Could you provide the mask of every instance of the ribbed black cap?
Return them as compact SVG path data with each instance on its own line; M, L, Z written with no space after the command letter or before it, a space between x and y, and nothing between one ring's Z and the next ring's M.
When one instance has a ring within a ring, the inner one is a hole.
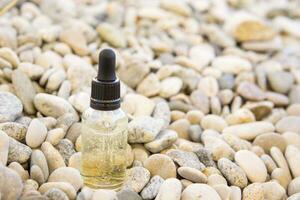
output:
M94 109L99 110L114 110L120 108L120 81L116 76L115 71L116 57L114 52L110 49L105 49L100 52L99 57L98 75L92 81L90 106Z

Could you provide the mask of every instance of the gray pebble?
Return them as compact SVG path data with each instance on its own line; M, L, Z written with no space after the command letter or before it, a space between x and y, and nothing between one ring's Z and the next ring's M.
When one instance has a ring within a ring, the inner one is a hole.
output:
M146 200L150 200L155 198L159 191L160 186L161 186L164 181L164 179L157 175L155 176L153 176L141 192L141 194L142 198Z
M178 136L176 132L175 131L166 129L161 131L160 132L153 141L149 142L150 143L145 143L145 148L151 152L153 153L157 153L164 149L165 149L170 146L177 140Z
M192 152L188 152L179 150L171 150L167 152L167 155L173 159L178 165L182 167L183 166L195 168L201 170L201 171L205 169L205 167L199 160L196 154Z
M209 149L205 148L199 148L195 151L194 152L198 157L200 161L201 162L207 167L216 167L216 165L213 159L212 153Z
M20 164L27 162L30 157L30 156L32 152L31 148L25 145L10 137L9 140L9 150L8 159L8 163L15 162L22 163Z
M202 127L201 129L200 125L191 125L188 130L188 133L191 140L195 142L201 142Z
M51 188L53 189L49 189L44 195L45 196L50 200L69 200L68 196L61 190L56 188Z
M59 144L55 146L56 148L59 152L63 158L65 163L67 164L65 165L68 165L69 159L75 152L76 154L76 151L75 151L73 143L70 140L66 139L62 139L59 143Z
M0 187L1 199L6 200L12 200L17 199L20 197L23 187L22 179L20 177L15 171L2 165L0 165L0 178L1 182Z
M219 81L219 83L220 89L233 89L235 81L234 75L232 74L225 74L221 76L218 81Z
M24 141L26 135L27 129L28 128L24 125L18 123L12 122L5 122L0 124L0 130L1 130L7 133L7 135L21 142Z
M23 106L21 102L16 96L11 93L7 92L0 92L0 122L4 122L13 121L19 116L21 115L23 108Z
M135 192L129 189L124 189L120 191L117 194L118 199L123 200L142 200L142 198Z
M163 120L164 122L163 128L167 128L169 126L171 119L171 112L169 106L165 101L160 101L162 102L157 103L154 109L153 113L153 117L155 118L159 118Z

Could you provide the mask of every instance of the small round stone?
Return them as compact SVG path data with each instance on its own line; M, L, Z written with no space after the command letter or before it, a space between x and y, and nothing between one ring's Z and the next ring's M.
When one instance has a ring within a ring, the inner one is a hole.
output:
M204 116L204 114L199 110L190 110L192 111L188 111L186 114L186 118L190 121L191 124L198 124L202 121L201 120Z
M68 200L68 196L61 190L56 188L51 188L53 189L49 189L44 195L45 196L50 200Z
M204 129L211 129L215 130L219 132L223 132L222 131L226 126L227 128L227 124L226 122L223 118L216 115L207 115L203 117L201 121L201 127Z
M175 121L168 127L171 129L177 132L179 138L188 139L189 135L188 137L188 131L190 124L190 122L186 119L180 119Z
M175 131L166 129L161 131L160 132L153 141L149 142L150 143L145 143L145 148L148 150L153 153L157 153L167 148L173 144L177 139L178 137L176 132Z
M256 137L254 141L253 142L254 145L257 145L263 148L266 153L267 153L270 151L271 147L276 146L277 146L283 153L287 145L285 140L284 137L279 134L273 133L265 133Z
M62 156L61 155L49 142L44 142L41 147L41 149L45 156L49 167L49 171L51 172L58 168L66 166Z
M194 124L196 125L191 125L188 130L189 138L191 138L192 141L197 142L201 142L201 140L202 128L198 125Z
M23 188L23 185L22 180L18 174L13 170L2 165L0 165L0 177L5 177L5 184L2 183L4 183L3 181L0 185L1 198L4 199L19 199L20 196ZM4 179L1 180L4 181Z
M31 147L33 148L37 148L38 147L43 143L46 138L47 134L47 129L45 125L39 120L37 119L33 119L30 124L27 130L26 139L26 144Z
M76 195L76 192L74 188L70 183L64 182L47 182L49 183L45 183L39 187L39 192L41 192L43 194L47 192L49 190L53 188L56 188L61 190L67 195L69 199L75 199Z
M168 98L175 95L179 93L183 84L182 80L180 78L176 77L169 77L165 79L161 82L160 96L165 97L163 98Z
M144 199L154 199L157 195L161 186L164 181L164 179L157 175L156 175L154 176L153 176L141 192L141 197Z
M130 169L129 168L127 175L128 178L124 184L124 187L127 187L138 193L143 189L150 179L150 173L146 168L142 167L134 167Z
M243 200L264 200L264 192L263 187L261 183L253 183L249 185L245 188L244 187L243 194Z
M222 176L218 174L213 174L208 177L208 180L207 184L211 186L223 184L223 185L227 185L227 183L226 179Z
M196 183L205 183L207 182L207 178L206 175L201 172L201 171L194 168L188 167L181 167L179 168L178 169L178 173L181 177L186 178L186 179Z
M182 167L191 167L202 171L205 167L199 160L196 154L192 152L190 152L179 150L172 149L167 152L167 156L168 156L173 159L175 163Z
M149 170L152 176L157 175L165 179L170 178L175 178L176 176L176 167L174 163L171 158L163 154L154 154L152 155L144 161L144 167Z

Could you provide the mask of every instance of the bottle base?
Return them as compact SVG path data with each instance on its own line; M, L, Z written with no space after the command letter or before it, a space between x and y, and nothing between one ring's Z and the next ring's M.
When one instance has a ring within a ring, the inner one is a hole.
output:
M85 186L93 190L101 189L105 189L117 191L121 190L123 186L124 181L116 181L112 183L113 182L105 181L100 181L98 180L102 178L94 177L92 177L82 176L84 182L84 186Z

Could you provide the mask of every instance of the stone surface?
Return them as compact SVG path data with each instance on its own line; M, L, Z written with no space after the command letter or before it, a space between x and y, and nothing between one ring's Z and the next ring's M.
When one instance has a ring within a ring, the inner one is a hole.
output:
M29 114L33 114L37 111L36 110L33 103L34 96L36 95L36 92L32 83L28 76L26 74L19 70L15 70L12 74L12 82L17 95L20 99L22 102L25 112Z
M17 140L18 141L23 142L25 138L27 130L27 127L24 125L14 122L3 122L5 123L0 123L0 130L4 131L7 135Z
M115 27L107 23L102 23L97 27L97 31L102 39L110 44L115 47L125 47L126 45L126 41L125 39L119 30Z
M274 181L270 181L270 182L263 183L264 197L266 199L270 199L279 200L284 198L285 196L286 191L285 190L280 184Z
M205 174L204 174L200 171L194 168L188 167L179 167L177 171L178 171L178 174L182 177L195 183L207 183L207 178Z
M27 162L30 157L32 152L31 148L21 143L10 137L9 138L9 147L8 158L7 162L9 163L14 162L23 163Z
M71 113L77 116L77 114L74 108L73 108L71 104L64 99L56 96L44 93L38 93L34 98L34 104L38 111L39 111L46 116L50 116L56 118L61 116L67 113Z
M237 187L243 188L247 186L248 182L246 174L243 169L238 166L238 165L226 158L221 158L223 159L218 160L218 167L221 172L229 183L234 186L239 186Z
M51 200L68 200L68 196L61 190L56 188L51 188L53 189L49 189L44 195L45 196Z
M293 145L288 145L285 152L285 157L287 161L292 174L295 178L300 176L300 170L298 166L300 165L300 149Z
M161 96L165 98L168 98L177 94L180 90L183 84L181 79L177 77L169 77L161 81L160 96Z
M133 191L128 189L123 189L125 190L122 190L117 193L117 197L118 199L131 200L142 200L142 199L137 193Z
M146 168L140 167L134 167L128 170L127 178L128 177L125 183L124 182L124 187L127 187L138 193L143 189L150 179L150 173Z
M267 170L264 164L260 158L255 154L247 150L240 150L242 151L238 151L235 155L235 160L238 165L244 170L248 178L251 182L263 182L266 180L267 176Z
M47 129L45 125L39 120L37 119L33 119L30 124L27 130L26 137L26 144L32 148L36 148L40 146L43 143L47 136Z
M30 166L35 165L39 166L43 173L45 179L48 179L49 173L49 171L47 161L45 156L41 150L37 149L35 150L33 150L31 155Z
M224 55L226 56L220 56L213 60L215 61L212 62L212 66L220 70L225 73L234 74L239 74L240 72L249 71L250 71L252 67L251 63L247 60L236 56L228 55Z
M256 85L252 83L248 82L243 82L238 86L237 91L242 97L248 100L252 100L256 101L265 99L266 98L266 94Z
M178 137L176 132L175 131L166 129L161 131L160 132L153 141L149 142L150 143L145 143L145 148L148 150L153 153L157 153L167 148L173 144L177 139Z
M8 92L0 92L0 103L1 101L0 108L0 122L14 121L17 117L21 115L23 108L21 101L14 95Z
M164 179L171 178L175 178L176 176L176 167L174 163L171 158L163 154L156 154L152 155L144 161L144 167L150 171L151 175L151 176L158 175Z
M162 128L163 124L163 120L150 117L140 117L131 121L128 125L128 141L131 143L144 143L153 141L158 134L159 132Z
M138 94L127 94L124 98L122 104L122 108L125 112L130 114L135 117L150 116L152 113L155 107L155 103L151 100L150 99Z
M160 91L161 87L160 81L156 74L152 73L151 73L146 77L145 77L139 85L138 84L137 91L138 93L143 94L143 95L148 97L157 95Z
M199 198L197 197L201 197L201 199L206 200L214 199L217 200L221 200L221 198L215 190L211 187L207 185L203 184L192 184L183 190L181 197L182 200L195 200Z
M283 153L287 145L285 140L284 137L278 134L274 133L265 133L258 136L257 136L253 142L254 145L257 145L262 147L267 154L270 151L271 147L275 146L279 148Z
M62 156L60 154L49 142L44 142L41 147L41 149L45 156L47 161L50 173L56 169L61 167L65 167L66 166Z
M188 137L188 131L190 124L190 122L186 119L179 119L175 121L171 124L170 124L169 128L177 132L179 138L188 139L189 135Z
M300 184L300 177L298 177L294 179L289 183L288 188L288 194L289 196L295 194L295 193L299 193L300 191L300 186L299 188Z
M20 197L23 187L22 179L20 177L15 171L6 167L2 165L0 165L0 174L1 180L4 180L5 178L5 181L1 181L0 186L1 199L17 199Z
M262 184L258 183L253 183L249 185L243 190L243 200L264 200L264 192Z
M223 131L223 133L230 133L236 135L242 139L251 140L258 136L258 135L269 132L273 132L275 129L274 125L268 122L251 122L253 123L248 123L235 125L226 127Z
M79 171L73 168L69 167L62 167L53 171L50 175L48 179L48 182L67 182L71 184L75 189L77 192L82 186L83 188L83 181Z
M201 127L204 129L211 129L215 130L219 132L222 132L223 129L227 127L227 123L226 122L223 118L216 115L207 115L203 117L201 121Z
M284 117L277 122L275 128L276 126L276 130L281 133L289 131L294 132L300 133L300 129L298 125L300 122L300 117L294 116L287 116L285 117Z
M164 122L163 128L167 128L169 126L171 119L171 113L169 105L165 102L163 101L158 103L157 103L153 111L153 117L155 118L159 118L163 120Z
M155 199L156 200L162 200L166 199L171 200L180 200L181 198L181 193L182 187L181 183L178 179L174 178L168 178L170 179L166 179L161 186L157 195ZM169 192L172 191L171 193Z
M45 183L39 187L39 192L43 194L50 190L50 189L55 188L62 190L68 197L70 199L75 199L76 195L76 192L73 186L70 184L66 182L48 182L50 183Z
M5 132L1 131L0 132L0 163L5 166L6 166L7 160L8 160L9 144L9 138Z
M294 77L290 73L282 71L277 71L268 74L268 78L271 88L276 92L283 93L287 93L290 89L292 86L294 81Z
M191 167L199 170L203 170L205 167L199 160L195 153L191 152L189 152L178 150L171 150L167 152L167 155L174 160L174 162L178 164L179 166L184 167Z
M153 176L141 192L141 197L146 200L154 199L158 193L161 186L164 181L164 179L157 175L156 175L154 176Z

